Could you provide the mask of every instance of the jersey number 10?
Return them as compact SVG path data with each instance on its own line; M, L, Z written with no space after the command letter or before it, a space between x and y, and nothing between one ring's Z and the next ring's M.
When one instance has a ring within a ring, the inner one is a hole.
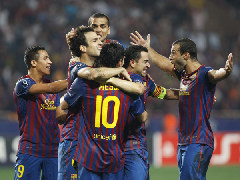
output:
M100 118L102 114L102 124L107 128L114 128L116 125L118 120L118 116L120 105L120 101L118 97L114 96L107 96L104 100L103 97L101 95L97 95L96 100L96 106L95 123L95 127L100 128ZM108 105L110 101L113 101L115 103L114 108L114 119L112 123L110 124L108 123L107 118L108 109Z

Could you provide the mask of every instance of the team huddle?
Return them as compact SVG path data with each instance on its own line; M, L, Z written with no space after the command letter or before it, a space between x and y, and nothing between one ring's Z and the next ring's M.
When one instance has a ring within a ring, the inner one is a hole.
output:
M148 96L169 100L179 100L178 160L179 174L179 179L206 179L206 174L214 147L213 133L209 121L210 113L213 107L216 84L230 75L233 67L233 58L230 52L224 68L217 70L200 64L197 59L197 51L196 44L188 38L178 40L173 43L169 58L164 57L150 47L150 34L145 41L137 31L130 34L131 46L126 48L116 40L107 39L107 35L110 34L110 24L109 19L105 14L97 13L89 17L88 26L80 26L71 30L66 36L66 40L73 58L69 61L68 74L68 79L52 82L44 77L50 75L51 61L45 48L40 46L28 47L25 52L24 61L28 70L28 74L20 78L16 84L13 95L19 122L20 138L18 148L14 179L47 180L81 179L92 180L149 180L149 167L145 123L147 119L146 105ZM147 72L150 67L150 60L159 67L159 68L180 80L180 89L167 89L155 83ZM61 101L58 93L67 90ZM58 126L61 125L61 133Z

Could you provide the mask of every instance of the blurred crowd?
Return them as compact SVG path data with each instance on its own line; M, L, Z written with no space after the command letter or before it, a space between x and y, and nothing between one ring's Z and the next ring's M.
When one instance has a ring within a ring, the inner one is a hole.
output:
M102 0L98 1L92 0L24 0L20 1L16 0L0 0L0 59L0 111L15 111L12 95L13 89L18 78L28 73L23 60L24 51L28 46L35 45L45 46L53 63L51 80L56 80L66 78L68 62L71 57L65 39L65 35L73 27L80 25L87 25L88 17L97 12L104 13L109 16L111 25L111 33L110 38L118 40L126 46L129 46L129 36L131 32L138 31L145 37L149 32L151 35L151 46L158 52L168 57L170 52L172 42L183 37L188 37L192 39L196 42L198 49L198 58L200 63L217 68L224 67L228 54L232 51L234 58L234 67L232 75L226 80L218 84L216 93L217 101L213 108L217 110L232 110L239 111L240 103L240 90L239 69L240 63L239 59L240 55L240 5L233 0L171 0L167 1L159 0ZM178 88L179 82L165 73L158 69L152 64L149 73L156 82L167 88L173 87ZM172 112L177 113L177 102L159 102L159 100L150 100L149 107L152 112L167 113Z

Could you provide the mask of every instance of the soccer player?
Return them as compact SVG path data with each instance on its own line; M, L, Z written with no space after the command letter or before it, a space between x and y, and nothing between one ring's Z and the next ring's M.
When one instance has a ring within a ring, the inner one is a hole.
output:
M107 37L110 33L110 21L107 15L106 15L102 13L96 13L92 15L89 18L88 22L88 26L92 27L96 33L96 34L100 36L100 40L105 44L113 42L119 43L118 41L110 39L107 39Z
M214 100L214 95L216 88L216 83L226 78L231 74L233 66L233 58L232 53L230 53L226 62L225 67L215 70L211 67L208 67L199 63L197 56L197 48L195 43L191 40L187 38L177 40L173 42L169 59L159 54L150 47L150 35L148 35L146 42L140 34L136 31L135 34L131 33L132 44L141 44L147 47L149 51L149 57L156 65L164 71L179 79L180 81L179 108L180 124L178 134L178 151L177 156L180 175L180 179L206 179L206 174L210 160L211 159L214 147L214 137L209 120L210 114Z
M125 49L125 46L118 41L117 40L107 39L107 37L110 33L110 21L107 15L100 13L96 13L92 15L91 15L88 20L88 26L93 28L94 32L99 36L101 41L103 44L107 44L113 42L121 44ZM72 28L71 31L66 34L66 40L68 45L70 46L70 38L72 38L74 36L75 32L74 33L74 28ZM73 58L70 60L75 61L79 61L79 57L75 56L72 53Z
M115 68L107 68L103 67L99 68L91 68L93 65L96 59L99 55L102 48L102 43L97 35L92 28L84 26L80 26L74 30L72 35L67 40L71 51L73 56L80 57L77 61L69 63L69 67L68 88L69 89L72 83L78 76L86 79L100 82L103 81L105 82L109 78L119 74L123 75L126 79L130 79L129 75L125 69L121 67ZM58 172L58 179L69 179L77 176L77 172L73 166L73 159L76 146L77 142L77 136L79 128L78 123L76 119L72 119L68 116L67 120L63 126L63 131L61 137L61 142L59 146L58 157L59 161ZM144 91L144 86L141 84L137 84L133 87L131 83L132 82L122 81L118 79L113 80L108 82L117 86L117 83L121 83L120 85L128 88L130 92L142 94ZM121 88L120 86L117 87Z
M53 93L57 93L66 89L67 87L67 80L51 82L43 76L50 75L51 64L52 63L47 52L44 47L34 46L26 49L24 59L26 65L28 70L28 74L22 77L17 82L13 94L15 104L19 123L20 137L15 168L15 175L14 179L40 179L41 174L42 179L57 180L57 152L59 141L58 119L61 123L65 119L66 115L60 108L59 95Z
M72 85L64 99L65 107L67 102L70 106L69 111L73 114L71 118L80 118L80 125L78 150L76 159L79 163L78 173L79 175L78 179L123 179L123 136L124 128L127 122L128 113L130 111L136 115L140 115L143 111L143 103L139 98L135 101L133 101L133 97L124 93L116 87L105 84L99 84L95 82L77 78ZM120 65L123 63L119 60L123 58L124 52L123 47L118 44L105 44L101 53L106 53L98 60L97 65L106 66L104 65L113 66ZM138 80L142 80L140 76ZM112 55L117 53L119 55Z
M124 178L125 179L135 180L133 179L141 180L146 180L149 174L148 169L149 169L148 156L146 137L145 123L140 124L136 121L132 121L132 124L128 128L128 134L126 142L124 151L125 151ZM145 91L141 98L146 107L147 97L150 96L155 97L161 99L178 99L178 95L179 91L175 90L166 89L154 83L147 73L148 68L150 68L150 65L148 57L148 49L140 45L132 45L126 49L125 53L125 57L124 66L130 74L131 76L135 74L139 74L142 78L145 87ZM130 116L131 119L135 117Z

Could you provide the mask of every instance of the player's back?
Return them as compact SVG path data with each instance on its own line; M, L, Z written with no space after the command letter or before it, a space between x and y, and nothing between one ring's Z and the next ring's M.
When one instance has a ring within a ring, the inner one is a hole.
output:
M134 100L131 96L112 86L103 84L103 85L98 84L98 83L77 78L70 88L68 95L74 97L77 93L81 95L76 99L80 99L81 107L82 118L80 121L81 130L79 133L79 144L77 152L78 152L76 160L86 168L98 172L116 172L122 168L124 159L123 154L123 140L125 127L127 123L127 117L129 116L129 112L133 112L135 115L143 113L143 105L140 99ZM70 89L75 89L74 92ZM80 89L82 93L79 93ZM74 87L76 85L76 89Z

